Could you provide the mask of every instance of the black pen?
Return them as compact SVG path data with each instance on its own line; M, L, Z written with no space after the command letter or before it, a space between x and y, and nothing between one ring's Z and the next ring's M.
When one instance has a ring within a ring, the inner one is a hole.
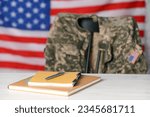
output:
M53 75L49 76L44 79L49 80L56 77L57 77L62 75L66 72L62 71L60 72L59 72Z
M77 78L72 81L73 86L77 85L78 82L81 77L81 72L77 74Z

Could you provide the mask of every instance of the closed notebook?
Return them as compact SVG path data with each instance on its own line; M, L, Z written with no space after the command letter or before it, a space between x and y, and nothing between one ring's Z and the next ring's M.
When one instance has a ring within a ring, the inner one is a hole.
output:
M78 72L66 72L63 74L57 77L55 77L51 79L47 80L46 78L49 76L51 76L58 73L59 72L44 71L39 71L29 80L28 85L33 86L49 86L64 87L73 87L73 85L72 81L77 78L77 76Z
M26 91L40 93L52 94L59 95L67 96L71 95L75 93L92 85L100 81L100 78L99 77L91 76L82 76L80 80L79 81L76 86L72 87L53 87L49 86L45 87L35 86L29 86L28 83L32 77L16 82L9 85L8 88L13 90Z

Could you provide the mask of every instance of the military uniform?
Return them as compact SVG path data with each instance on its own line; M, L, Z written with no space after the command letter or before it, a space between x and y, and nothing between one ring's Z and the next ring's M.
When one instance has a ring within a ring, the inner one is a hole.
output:
M99 17L95 15L81 15L64 13L58 15L55 20L52 27L51 27L46 45L44 53L45 53L45 60L46 58L45 68L46 70L57 71L63 70L64 71L78 71L85 72L86 52L88 45L88 36L89 32L82 29L79 25L77 21L78 19L83 18L90 17L98 21L99 28L99 32L95 32L93 36L93 41L90 62L90 73L96 73L95 70L97 62L98 51L101 47L101 43L105 43L107 46L105 50L104 60L104 64L103 73L147 73L147 65L146 61L142 52L142 45L140 37L139 39L139 34L137 25L135 21L132 17Z

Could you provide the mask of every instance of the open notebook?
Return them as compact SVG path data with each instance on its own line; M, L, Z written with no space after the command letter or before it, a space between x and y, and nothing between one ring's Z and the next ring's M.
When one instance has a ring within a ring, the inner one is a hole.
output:
M60 95L67 96L71 95L75 93L92 85L100 81L100 77L90 76L82 76L77 85L73 87L55 87L49 86L45 87L35 86L30 86L29 87L28 82L32 77L27 78L23 80L13 83L8 86L9 89L15 90L26 91L33 92L42 93L51 94Z

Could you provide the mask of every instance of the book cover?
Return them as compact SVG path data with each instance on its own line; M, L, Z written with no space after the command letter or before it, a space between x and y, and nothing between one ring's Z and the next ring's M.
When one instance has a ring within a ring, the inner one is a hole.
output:
M77 74L80 72L65 72L64 74L54 78L47 80L46 78L49 76L51 76L58 73L59 72L44 71L39 71L29 80L28 85L33 86L49 86L64 87L73 87L73 83L72 82L75 78L76 80Z
M72 87L52 87L48 86L46 87L34 86L30 86L29 87L28 82L32 77L30 77L26 79L21 80L17 82L13 83L8 86L9 89L13 90L26 91L39 93L52 94L57 95L68 96L73 94L90 86L100 81L100 77L90 76L82 76L80 80L79 81L76 86Z

